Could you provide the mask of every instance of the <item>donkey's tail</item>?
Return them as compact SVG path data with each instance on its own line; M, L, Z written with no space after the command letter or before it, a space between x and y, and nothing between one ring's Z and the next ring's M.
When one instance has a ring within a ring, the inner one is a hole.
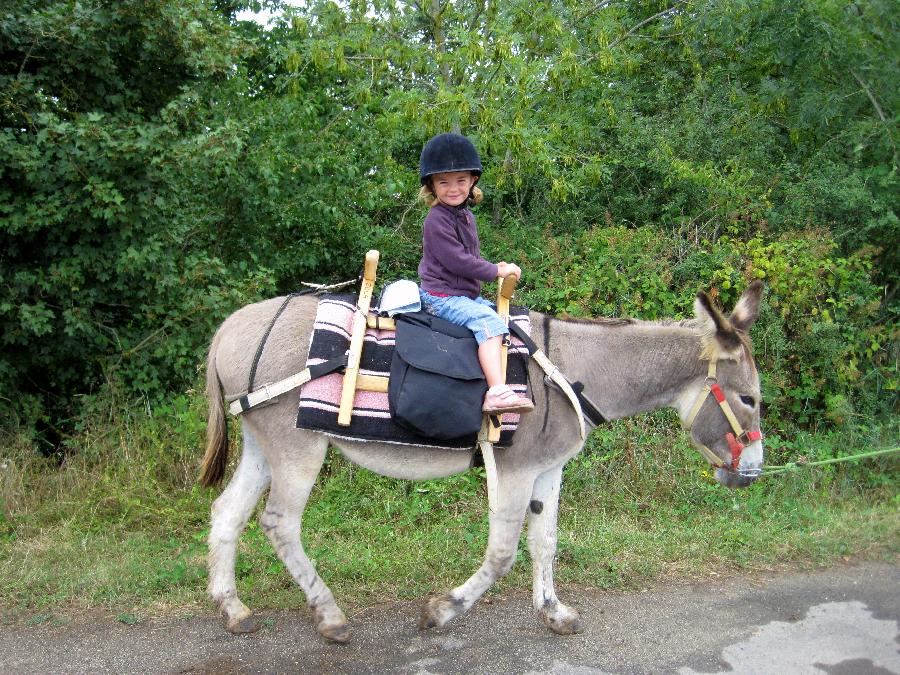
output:
M199 481L202 486L207 487L220 483L224 475L228 458L228 446L227 427L221 386L216 365L216 355L221 333L221 328L214 337L210 347L207 362L206 385L206 395L209 407L207 429L207 446L201 465Z

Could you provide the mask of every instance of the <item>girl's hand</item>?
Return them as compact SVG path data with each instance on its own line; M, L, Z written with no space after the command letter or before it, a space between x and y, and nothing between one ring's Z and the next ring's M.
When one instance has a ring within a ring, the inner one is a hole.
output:
M513 276L518 280L521 278L521 270L518 265L504 262L497 263L498 271L498 276L502 277Z

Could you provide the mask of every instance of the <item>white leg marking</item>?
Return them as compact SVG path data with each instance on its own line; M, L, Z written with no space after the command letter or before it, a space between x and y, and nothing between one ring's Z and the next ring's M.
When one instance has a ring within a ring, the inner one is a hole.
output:
M557 541L557 516L562 467L543 473L535 482L528 511L528 542L533 568L533 607L539 611L546 605L554 604L558 601L553 584L553 561L556 553Z

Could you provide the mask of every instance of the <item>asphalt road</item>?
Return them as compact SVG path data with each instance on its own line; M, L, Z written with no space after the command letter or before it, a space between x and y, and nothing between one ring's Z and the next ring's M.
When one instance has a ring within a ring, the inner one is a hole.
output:
M261 613L264 629L250 636L228 636L211 610L198 615L159 618L128 625L109 615L94 613L33 625L6 612L0 642L0 673L433 673L485 673L585 675L648 673L821 674L900 674L900 566L868 563L813 572L711 578L702 584L661 584L633 593L574 588L560 589L561 598L579 608L587 628L582 635L562 637L551 634L533 615L528 594L517 593L478 603L472 611L439 630L418 632L416 623L421 602L398 602L365 609L350 617L355 634L349 645L332 645L316 635L306 610Z

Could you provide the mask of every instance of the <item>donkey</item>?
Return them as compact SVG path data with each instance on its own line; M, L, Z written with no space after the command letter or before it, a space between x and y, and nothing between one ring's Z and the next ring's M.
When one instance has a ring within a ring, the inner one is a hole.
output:
M760 386L748 333L758 316L763 284L757 280L749 285L729 317L719 312L705 293L699 293L694 304L695 318L683 321L565 320L531 312L532 337L570 381L583 381L585 394L608 420L669 406L676 409L694 444L717 467L714 478L725 487L746 487L760 475L764 459L760 428ZM229 484L212 505L208 591L223 616L226 630L233 633L254 632L260 624L237 596L234 567L238 538L266 487L270 493L259 522L284 565L304 593L320 635L343 643L351 637L347 619L302 547L300 532L302 513L331 443L355 464L389 477L418 480L450 476L472 467L472 452L343 440L295 427L297 396L283 395L270 405L250 410L242 416L243 453ZM563 466L584 447L576 411L558 389L540 385L544 374L532 359L529 363L529 379L534 384L535 411L522 418L513 446L495 450L498 505L489 515L489 540L482 565L463 584L428 601L422 611L419 628L441 626L470 608L514 563L524 520L528 520L528 544L533 566L533 605L541 621L556 634L573 634L584 629L578 612L558 600L553 581L553 561L556 553L558 504ZM282 302L282 297L243 307L226 319L215 335L209 351L206 383L209 407L206 451L199 480L205 487L220 482L225 472L228 448L223 397L231 400L244 393L255 348ZM273 327L258 365L257 382L275 382L303 369L317 302L308 296L294 299Z

